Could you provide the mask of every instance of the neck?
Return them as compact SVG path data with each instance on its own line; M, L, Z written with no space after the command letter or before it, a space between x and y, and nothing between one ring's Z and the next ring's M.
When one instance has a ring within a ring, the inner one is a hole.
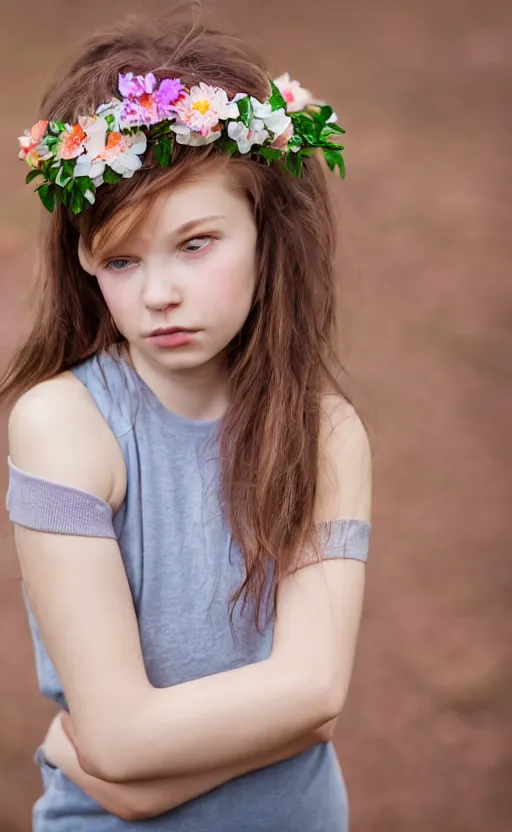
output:
M124 352L126 360L130 362L136 371L165 407L177 415L194 420L215 420L221 418L226 410L229 402L228 375L224 365L224 354L217 355L210 361L197 367L180 370L169 369L153 361L133 347L127 347Z

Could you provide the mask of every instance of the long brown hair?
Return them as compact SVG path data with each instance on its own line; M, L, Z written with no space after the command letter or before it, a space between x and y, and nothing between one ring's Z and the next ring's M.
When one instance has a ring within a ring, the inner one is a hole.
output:
M229 349L231 401L222 421L220 444L222 505L233 535L245 557L246 577L235 597L254 601L257 620L266 594L269 565L273 565L273 588L292 567L299 551L317 544L314 519L318 464L321 402L324 391L341 391L336 378L340 368L333 349L334 295L332 266L334 253L333 223L323 169L316 158L306 159L300 180L280 167L246 157L227 159L213 146L190 148L177 145L172 166L163 170L153 163L150 155L133 178L99 188L95 205L76 219L60 203L44 225L41 275L38 290L38 306L31 336L16 355L0 383L0 398L12 397L124 339L116 328L96 281L83 271L78 260L78 238L91 248L125 215L139 217L156 194L188 177L200 175L208 164L225 164L251 201L258 233L258 272L252 308L244 325ZM264 64L241 41L198 24L184 25L181 16L166 15L159 18L132 18L120 26L90 39L71 63L61 69L43 100L41 117L72 123L116 95L118 72L153 73L158 77L180 77L187 86L202 81L224 88L231 95L243 90L262 100L268 95L268 80Z

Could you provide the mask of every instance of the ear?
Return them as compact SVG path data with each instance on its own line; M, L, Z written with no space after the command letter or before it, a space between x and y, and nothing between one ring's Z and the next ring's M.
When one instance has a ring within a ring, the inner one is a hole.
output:
M78 256L81 267L83 268L85 272L92 276L95 276L95 271L94 264L90 255L85 248L81 237L80 236L78 247Z

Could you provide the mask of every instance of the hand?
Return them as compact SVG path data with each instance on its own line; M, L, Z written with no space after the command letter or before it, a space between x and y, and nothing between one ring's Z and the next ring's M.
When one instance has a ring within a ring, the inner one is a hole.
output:
M81 769L76 752L73 726L69 714L65 711L61 711L55 716L50 725L43 743L43 750L46 760L52 765L60 769L64 775L105 809L109 813L127 821L131 822L153 816L150 810L142 815L139 806L140 800L136 784L120 784L108 783L90 776ZM148 784L142 783L143 788Z

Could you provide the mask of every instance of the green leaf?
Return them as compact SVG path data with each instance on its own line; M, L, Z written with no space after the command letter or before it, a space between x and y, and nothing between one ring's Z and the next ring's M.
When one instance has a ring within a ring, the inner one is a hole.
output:
M341 134L345 134L346 131L337 124L333 122L330 123L325 125L324 130L328 130L333 133Z
M283 108L286 112L287 107L287 103L284 98L280 91L273 81L273 80L269 78L271 89L271 94L268 100L270 104L273 111Z
M328 105L322 105L318 114L325 125L326 121L333 115L333 108Z
M252 103L249 96L248 96L238 101L237 104L241 120L246 127L249 128L251 122L254 117L254 112L253 108Z
M327 125L322 128L319 136L319 140L324 142L328 142L331 138L338 135L340 131L336 131L331 130L331 125ZM346 131L341 131L343 133Z
M46 172L47 177L50 182L55 183L58 176L60 172L60 163L58 166L52 165L49 166Z
M56 188L55 193L56 201L60 201L64 206L69 207L70 199L69 182L67 188Z
M92 190L88 189L89 190L86 190L84 194L84 198L92 205L95 201L95 194Z
M83 208L83 202L84 196L80 191L74 190L71 197L71 202L70 206L73 213L77 214L81 212Z
M62 188L66 186L72 178L71 175L67 175L62 167L58 171L57 175L55 179L55 184Z
M161 122L151 127L149 131L149 137L152 139L156 139L161 137L165 135L168 135L172 132L170 128L170 122L168 119L167 121Z
M168 136L163 136L157 140L154 145L154 154L156 162L160 165L165 167L169 165L171 159L173 147L171 138Z
M290 149L294 148L299 149L301 149L303 145L303 140L301 136L297 134L294 134L291 138L288 143L288 148Z
M66 176L72 176L73 174L74 169L75 165L75 160L63 160L61 164L61 167L63 171Z
M65 129L65 125L64 122L57 120L52 120L49 124L49 128L54 134L58 134L59 133Z
M283 154L281 150L267 146L262 147L256 152L268 161L270 163L275 162L280 160Z
M320 126L316 124L312 118L302 113L297 114L292 116L295 134L302 137L308 143L315 146L319 138Z
M41 201L44 206L48 211L53 212L55 205L55 189L48 184L43 184L36 189Z
M343 157L340 151L334 150L324 149L323 151L326 162L330 170L334 172L337 166L340 176L343 180L345 177L345 166Z
M104 182L108 184L113 184L119 181L122 177L122 175L116 172L111 168L107 165L106 165L103 176L104 178Z
M296 177L300 177L302 170L302 158L300 153L289 152L286 157L286 161L285 163L288 170Z
M88 189L95 191L95 187L90 177L86 176L75 177L75 182L77 187L75 191L83 196Z
M27 174L25 181L26 184L30 184L36 177L40 176L44 176L44 174L42 170L38 169L34 169Z

